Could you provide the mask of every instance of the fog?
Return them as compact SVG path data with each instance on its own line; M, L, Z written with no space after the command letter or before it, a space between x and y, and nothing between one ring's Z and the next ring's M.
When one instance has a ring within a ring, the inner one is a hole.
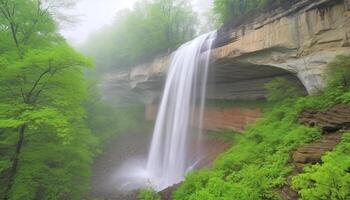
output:
M118 11L125 9L132 8L134 3L138 0L80 0L73 9L69 11L69 15L76 17L76 22L72 24L61 27L61 33L71 44L75 45L83 43L91 33L106 25L110 24L114 19ZM193 6L193 8L198 14L201 20L205 16L207 11L211 9L212 1L214 0L190 0Z

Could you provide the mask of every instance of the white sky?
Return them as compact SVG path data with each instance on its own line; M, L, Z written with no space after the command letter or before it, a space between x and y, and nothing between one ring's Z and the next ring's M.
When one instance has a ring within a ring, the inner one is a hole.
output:
M61 33L73 44L77 44L81 43L85 41L89 34L95 31L104 26L109 24L113 21L116 14L119 11L126 8L132 8L133 4L138 0L80 0L72 11L68 12L75 16L78 16L78 21L76 24L62 28ZM191 1L195 10L201 14L207 10L211 9L211 4L213 0L188 0Z

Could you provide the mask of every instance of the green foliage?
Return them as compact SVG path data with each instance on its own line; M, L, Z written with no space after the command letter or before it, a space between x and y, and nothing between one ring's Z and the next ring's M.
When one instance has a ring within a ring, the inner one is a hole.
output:
M265 88L267 91L267 100L271 102L278 102L282 101L286 99L294 99L299 96L301 96L301 92L299 88L292 82L284 78L277 78L265 84Z
M23 149L23 153L21 156L21 164L16 177L10 196L10 200L35 199L48 199L52 200L69 199L81 199L89 187L90 177L90 166L92 162L93 154L95 146L94 144L96 140L86 128L84 128L82 121L75 123L70 138L70 143L64 144L58 136L54 134L56 130L53 128L42 129L31 132L27 138L27 142Z
M219 17L220 22L223 23L227 23L231 20L233 20L238 17L246 16L249 13L255 12L266 7L267 6L276 5L280 5L285 2L287 2L290 0L214 0L214 11Z
M144 119L144 105L132 105L123 107L119 106L115 106L111 105L108 101L102 99L100 92L97 87L97 80L90 78L88 96L84 102L84 106L86 110L87 115L85 121L86 125L98 139L100 141L98 143L101 148L96 151L100 151L102 147L106 145L107 142L114 138L118 135L122 133L126 133L132 131L136 131L143 130L147 129L149 125Z
M132 10L124 10L119 13L116 21L111 25L90 36L87 42L82 48L86 54L95 58L99 70L108 70L113 69L120 70L124 70L138 63L148 61L156 56L167 52L177 47L184 42L190 39L194 36L195 32L196 17L192 10L190 3L178 0L161 0L149 1L141 0L137 2Z
M159 200L161 199L158 193L151 189L144 189L140 190L138 197L139 200Z
M264 118L255 125L240 135L236 135L234 140L235 144L230 150L222 155L215 161L213 170L208 172L199 171L192 174L187 177L185 182L175 194L174 199L179 200L191 199L192 200L201 199L201 195L209 193L212 199L240 199L244 200L265 199L279 199L274 189L284 184L288 175L291 171L291 167L288 166L289 152L294 148L302 144L319 138L321 134L320 130L306 127L296 124L297 118L299 112L307 107L314 107L305 101L313 101L306 98L301 98L294 102L285 101L283 105L277 106L265 114Z
M325 76L325 80L327 81L327 85L325 89L328 98L332 98L336 100L338 102L346 103L350 103L350 55L340 55L335 58L334 61L329 64Z
M262 119L253 126L249 127L243 134L235 135L233 147L218 158L214 163L213 169L194 172L188 175L185 181L174 194L174 200L187 200L214 199L228 200L237 199L244 200L281 199L275 190L286 183L286 179L291 173L292 167L289 162L289 154L292 150L301 145L317 139L321 136L321 131L316 128L311 128L298 124L297 119L300 112L307 109L322 110L338 103L350 103L349 89L343 84L344 76L348 73L342 70L347 69L349 61L347 57L337 57L335 61L330 64L329 81L325 91L315 96L297 97L286 81L280 79L270 83L270 94L275 94L271 100L280 102L266 110ZM299 191L301 198L305 200L328 199L350 199L350 178L349 174L350 164L350 157L349 134L345 134L342 143L332 152L322 158L324 164L319 164L306 168L303 173L293 179L293 187ZM285 91L289 91L294 94L288 98L284 96Z
M58 132L62 137L68 133L67 127L71 120L78 118L84 115L83 110L79 105L86 95L86 91L82 69L86 66L90 65L90 62L65 44L60 44L45 49L37 50L28 50L20 60L14 59L2 72L0 76L0 82L5 86L0 89L2 93L0 96L2 98L3 108L8 107L0 110L0 117L4 120L12 120L10 125L15 128L14 125L29 124L30 128L35 129L41 126L50 125L55 127Z
M335 200L346 200L350 198L350 172L349 174L350 166L350 134L346 133L343 137L342 142L338 145L334 151L328 153L324 156L322 158L323 163L314 165L306 168L304 172L293 178L293 188L298 190L302 200L316 200L320 199Z
M86 101L87 95L91 93L87 88L84 72L88 67L92 66L92 62L71 48L59 35L54 17L55 9L60 9L59 5L69 5L70 1L47 1L40 3L42 1L12 0L2 0L0 6L0 99L0 199L6 198L10 200L63 199L81 199L89 188L90 176L90 167L93 158L99 151L104 140L104 134L111 136L114 126L108 126L102 130L98 130L93 127L96 122L90 115L94 114L97 118L106 113L91 112L93 106L97 106L101 100L97 99L97 105ZM21 132L20 130L23 126L23 143L19 144ZM91 126L92 133L86 125L88 115ZM13 170L15 158L19 159L17 167ZM114 117L116 112L112 112L110 123ZM111 110L108 106L104 111ZM15 150L20 147L20 152Z
M54 19L57 13L62 7L74 3L69 1L0 0L0 139L0 199L19 200L42 200L83 199L90 186L90 167L94 156L100 152L106 142L120 133L141 124L140 116L141 108L115 108L100 98L95 81L91 86L86 82L84 73L92 64L91 60L87 59L68 45L58 33L57 24ZM18 165L13 165L18 157Z
M327 83L329 88L332 89L349 90L350 88L350 55L344 56L346 55L338 55L335 60L329 64L327 72Z
M57 31L57 25L50 13L48 7L54 5L39 3L39 1L17 0L4 0L0 2L0 37L1 41L0 46L0 54L11 51L15 51L16 53L23 54L28 49L33 48L37 48L43 45L47 45L54 40L62 40Z
M90 131L85 128L84 123L85 112L82 103L87 93L82 69L91 63L65 44L60 43L39 50L35 49L28 49L22 52L22 59L8 58L9 63L0 75L0 82L6 87L2 87L0 97L3 105L0 111L1 123L1 128L13 128L7 134L13 134L19 126L26 125L25 142L19 157L20 161L12 185L11 189L7 195L9 199L62 199L66 198L79 199L88 188L90 167L93 154L93 147L96 139L91 135ZM15 141L10 148L14 151ZM13 162L10 155L11 164L6 166L9 168ZM6 182L1 188L6 188Z

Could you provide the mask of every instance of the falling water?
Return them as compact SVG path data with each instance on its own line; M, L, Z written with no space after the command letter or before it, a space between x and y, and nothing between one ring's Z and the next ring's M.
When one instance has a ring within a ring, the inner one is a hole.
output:
M147 161L139 158L133 158L124 163L118 170L113 179L112 184L116 181L118 189L125 191L150 186L159 191L164 189L183 180L186 173L196 167L201 159L201 131L206 90L207 75L209 62L210 50L217 33L213 32L202 35L191 41L181 46L173 55L171 65L168 72L164 91L158 113L148 157Z
M177 50L173 56L171 65L169 69L163 94L157 117L151 145L147 163L146 171L149 179L152 185L156 190L160 190L177 183L183 180L185 173L195 166L200 158L198 153L200 146L199 140L201 136L200 131L202 121L208 68L211 47L217 33L209 33L200 36L193 40L183 45Z

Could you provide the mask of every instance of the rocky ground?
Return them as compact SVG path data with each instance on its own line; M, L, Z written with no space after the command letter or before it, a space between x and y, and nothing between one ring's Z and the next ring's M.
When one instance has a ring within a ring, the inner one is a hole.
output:
M306 111L301 114L299 118L299 123L311 126L317 126L321 128L325 132L333 132L337 131L341 129L349 129L350 127L350 106L346 104L338 104L324 111Z
M279 190L284 200L295 200L299 199L298 193L293 190L290 186L292 179L292 177L297 175L302 172L305 166L311 164L321 163L321 158L325 153L330 151L334 149L336 145L340 143L342 135L343 134L335 132L337 133L328 133L320 139L309 144L303 146L294 151L291 157L293 167L294 165L293 171L290 177L288 177L287 182L288 184L284 186Z
M305 111L301 114L299 118L299 123L307 125L320 127L324 133L322 138L309 144L300 147L294 151L291 155L291 162L294 167L292 174L287 180L287 184L279 190L283 199L288 200L297 200L299 197L297 193L291 189L290 185L292 177L297 175L302 172L305 166L314 164L322 162L321 157L326 153L334 149L336 145L340 143L342 135L342 130L350 130L350 106L345 104L339 104L324 111Z

